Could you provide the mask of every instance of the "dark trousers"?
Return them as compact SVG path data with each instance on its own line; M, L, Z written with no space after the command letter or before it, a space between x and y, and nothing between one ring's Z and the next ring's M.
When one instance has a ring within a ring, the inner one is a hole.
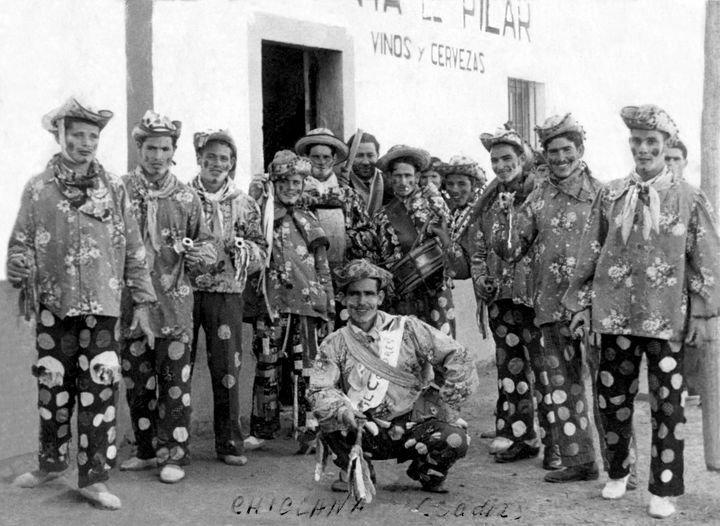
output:
M596 456L592 441L591 426L589 418L588 406L582 369L583 364L580 340L573 339L570 333L569 326L566 322L544 324L541 328L544 342L545 374L540 374L539 383L546 386L545 402L548 420L553 430L553 438L559 448L563 466L570 467L594 461Z
M681 395L683 387L683 349L681 343L644 337L609 335L603 334L601 338L601 354L599 370L598 399L608 456L610 478L617 479L627 475L633 461L630 445L633 434L632 421L635 397L638 391L639 366L644 352L647 359L652 428L652 441L649 486L650 493L660 496L676 496L684 493L683 473L684 469L682 432L685 423L684 410L681 404Z
M502 299L494 302L488 307L489 323L496 344L496 363L498 374L498 398L496 406L496 432L498 437L504 437L514 441L530 440L535 438L533 392L534 385L533 376L540 376L543 354L540 329L534 325L534 310L527 306L516 304L511 300ZM544 410L540 415L540 425L545 431L543 439L546 446L551 442L551 436Z
M159 465L170 464L186 464L189 460L189 432L191 408L190 381L191 372L189 344L164 338L155 338L155 349L150 349L146 343L146 338L124 341L122 352L122 367L125 378L127 399L133 429L137 446L136 454L138 458L145 459L156 457Z
M117 343L114 333L117 318L93 315L58 318L45 308L41 308L37 326L37 340L38 361L32 372L38 378L38 403L40 418L39 449L39 468L47 472L63 471L68 465L68 449L71 438L71 420L77 396L79 402L77 424L78 436L78 486L83 487L107 480L116 460L116 405L117 383L121 378Z
M409 476L425 485L436 485L444 481L451 466L459 459L465 456L468 448L468 439L466 430L435 419L426 420L407 429L409 414L394 420L388 429L380 428L377 437L364 429L362 437L362 447L365 458L370 461L377 460L397 459L398 463L412 461L407 470ZM344 471L348 469L350 451L356 440L356 431L350 431L345 435L339 431L323 433L323 437L330 448L338 457L333 462Z
M243 299L241 294L219 293L195 291L193 321L193 341L191 349L190 365L194 370L199 332L202 326L205 336L207 358L213 393L213 417L215 440L215 450L218 455L242 455L244 450L243 445L244 436L240 425L240 392L239 377L241 368L242 346L242 321Z

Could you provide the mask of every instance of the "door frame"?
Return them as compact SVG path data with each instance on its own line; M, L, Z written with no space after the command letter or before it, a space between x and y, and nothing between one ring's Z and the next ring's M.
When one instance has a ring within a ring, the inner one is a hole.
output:
M248 25L248 58L250 159L252 174L265 172L263 164L263 145L262 54L262 41L271 41L279 44L337 51L341 52L340 92L341 101L331 101L341 105L342 113L340 120L341 129L332 130L342 135L341 140L345 139L346 130L354 130L355 120L355 78L354 47L352 37L344 27L316 23L256 12Z

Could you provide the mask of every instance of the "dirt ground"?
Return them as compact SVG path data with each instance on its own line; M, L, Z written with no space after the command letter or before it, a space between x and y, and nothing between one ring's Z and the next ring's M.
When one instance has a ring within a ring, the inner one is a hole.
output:
M619 501L604 501L599 495L606 478L604 473L598 481L557 485L544 483L540 458L509 464L496 464L488 453L489 440L479 438L480 432L492 428L496 376L492 363L480 364L481 388L469 405L465 417L471 424L472 442L467 456L452 468L447 484L450 493L438 496L417 491L417 484L404 475L405 467L391 461L377 462L378 494L372 504L358 505L347 500L343 494L331 493L329 486L337 471L319 484L312 480L314 461L313 457L293 455L295 444L289 440L276 440L249 454L250 462L244 467L225 466L214 459L212 437L207 433L196 436L193 445L193 464L187 468L187 479L176 485L161 484L153 471L135 473L112 471L110 487L123 499L123 510L109 512L95 509L81 500L73 489L76 478L75 472L35 490L13 488L9 483L15 475L35 466L35 459L29 454L0 463L0 524L5 525L96 525L168 525L205 524L209 525L314 523L323 524L467 524L575 525L580 524L651 524L657 522L646 515L650 436L649 404L646 400L636 403L635 425L638 438L640 488ZM679 512L662 522L669 525L720 524L720 473L707 471L703 459L701 409L697 406L687 407L685 462L686 495L677 500ZM130 447L126 443L121 449L120 460L130 455Z

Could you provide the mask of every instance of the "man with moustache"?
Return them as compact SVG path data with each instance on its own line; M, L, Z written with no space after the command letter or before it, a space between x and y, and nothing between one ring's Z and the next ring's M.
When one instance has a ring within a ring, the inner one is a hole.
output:
M431 185L421 191L418 185L420 173L427 165L431 156L424 150L403 145L394 145L379 161L380 168L389 175L395 198L378 212L373 219L374 235L369 238L369 244L364 245L366 257L386 269L390 269L417 246L436 239L442 251L446 248L444 244L448 241L447 228L449 221L449 210L438 189ZM446 260L443 254L442 266L433 273L427 276L413 290L394 292L388 303L388 310L393 313L418 316L422 320L445 333L455 337L455 316L450 279L446 273Z
M445 493L444 481L451 466L466 454L469 441L466 422L460 418L460 409L477 386L477 373L468 350L452 338L412 316L392 315L379 309L385 298L385 290L393 278L391 273L359 258L336 270L336 280L341 288L342 300L350 314L349 324L328 336L319 348L311 373L307 397L319 422L323 438L336 455L334 462L341 469L340 478L332 484L333 491L347 491L348 486L343 474L348 468L351 449L360 432L363 452L367 459L378 460L395 459L399 462L412 461L406 472L409 477L420 482L424 491ZM440 384L431 402L423 391L434 380ZM370 479L376 478L370 460Z
M703 192L687 183L667 168L664 157L667 146L677 136L677 127L666 111L654 105L624 107L619 114L630 131L629 145L636 165L627 177L612 181L596 196L581 243L576 266L563 301L567 309L574 313L569 330L590 324L590 307L593 331L601 333L601 354L599 370L598 400L609 457L609 480L601 492L604 499L620 499L625 493L629 475L631 430L634 400L638 390L638 377L642 355L646 354L651 407L652 435L649 488L651 494L648 511L652 517L663 518L672 515L676 509L670 498L684 493L683 432L685 420L682 397L685 344L699 344L713 337L720 314L719 265L720 242L711 209Z
M153 284L159 304L149 312L155 343L144 338L129 324L129 310L124 308L121 323L124 340L122 355L130 416L137 445L135 455L121 464L121 470L140 470L160 466L160 481L167 483L179 482L186 474L181 466L189 462L191 352L193 301L192 285L187 271L202 265L211 265L217 258L211 235L204 223L201 202L193 190L179 181L170 170L182 124L149 109L131 132L138 149L139 165L130 173L123 177L144 241Z
M255 201L234 185L234 171L237 155L236 144L228 130L208 130L194 134L193 141L200 172L190 183L202 202L204 221L212 235L218 257L215 263L193 269L191 278L194 289L193 336L190 365L194 369L200 327L205 334L207 356L213 390L215 445L217 458L229 465L241 466L247 462L243 445L244 439L240 424L240 372L242 353L243 293L248 275L259 271L264 265L267 255L267 243L263 233L259 208Z
M95 110L71 98L43 118L43 127L54 135L62 150L50 160L45 170L27 183L8 247L7 277L15 287L21 287L25 318L36 316L38 362L32 369L38 383L38 404L40 417L39 468L18 476L12 484L25 488L33 488L61 476L68 467L71 420L77 397L80 403L77 420L78 444L77 455L79 492L85 499L102 508L119 509L121 500L105 485L117 456L115 406L118 383L121 377L118 344L115 331L123 289L126 298L131 327L144 334L152 345L153 335L148 320L148 308L156 299L150 279L139 229L131 210L126 191L119 178L109 174L95 158L101 132L114 114L108 110Z
M498 371L498 398L496 408L496 437L490 448L497 462L511 462L536 456L539 452L534 424L533 389L533 375L529 373L531 367L536 380L543 371L543 354L540 331L534 324L535 312L533 308L533 279L530 270L530 254L515 263L507 263L494 251L488 247L492 239L492 233L504 213L503 208L509 202L520 207L535 186L532 173L523 169L523 165L528 165L522 139L515 130L501 127L494 133L483 133L479 139L490 154L491 164L496 177L488 186L482 197L479 214L482 231L471 259L474 288L478 303L483 302L488 306L489 323L496 346L496 363ZM551 446L548 423L544 411L539 411L540 428L545 430L545 444ZM531 363L527 363L526 352Z
M362 132L357 152L350 171L343 170L341 175L345 178L340 184L347 184L357 192L365 204L365 210L370 218L383 206L387 204L393 197L392 188L386 176L376 167L379 156L380 146L378 141L372 133ZM357 136L353 135L347 140L347 148L350 149Z
M535 127L550 169L548 177L540 181L519 209L509 201L501 214L496 216L499 228L494 229L493 250L510 262L517 262L533 250L535 254L530 268L533 279L535 323L542 330L544 355L533 357L533 361L542 364L535 383L538 409L551 426L540 431L545 434L545 460L552 454L547 448L557 448L564 469L545 475L546 482L564 482L594 480L598 478L582 370L583 364L580 340L574 339L569 329L570 314L562 305L561 300L575 265L581 237L593 200L602 186L582 159L584 152L584 128L569 114L550 116L542 126Z

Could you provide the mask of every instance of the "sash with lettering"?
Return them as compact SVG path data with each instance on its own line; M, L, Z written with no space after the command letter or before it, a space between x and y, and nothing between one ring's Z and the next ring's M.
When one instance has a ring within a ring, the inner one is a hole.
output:
M380 336L378 344L379 356L376 356L363 345L352 332L351 328L347 326L339 330L346 341L349 355L359 363L356 370L351 373L347 395L353 407L362 412L377 407L384 400L390 382L406 389L420 389L420 381L411 374L397 368L405 322L405 316L399 316L394 319L391 324L379 331Z

